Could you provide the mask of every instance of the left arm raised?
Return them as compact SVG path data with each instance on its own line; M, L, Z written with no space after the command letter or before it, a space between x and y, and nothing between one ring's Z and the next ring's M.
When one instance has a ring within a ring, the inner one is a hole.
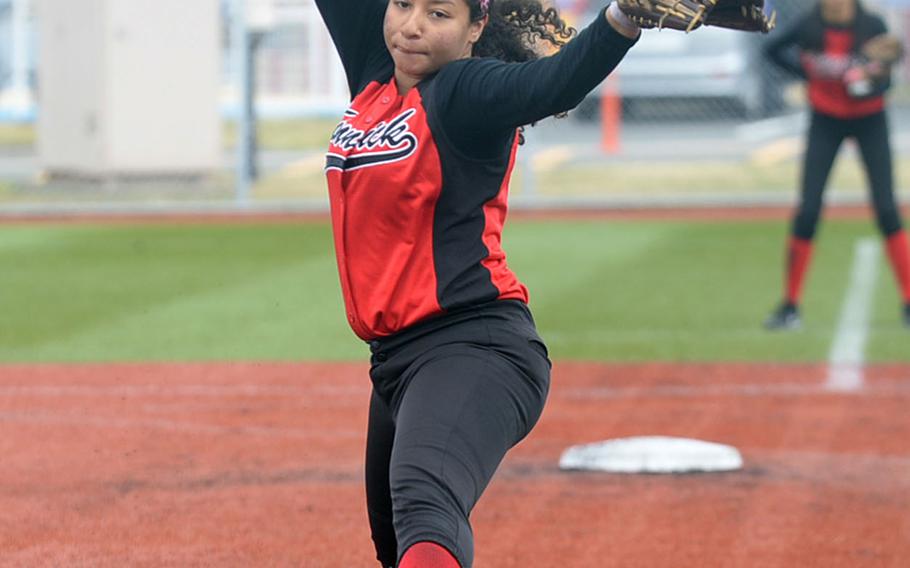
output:
M509 63L491 59L467 59L452 63L442 70L438 79L441 99L440 108L445 118L443 126L455 143L459 137L468 141L477 136L504 132L574 108L613 71L637 39L625 36L612 26L605 13L600 12L597 19L554 55L523 63Z

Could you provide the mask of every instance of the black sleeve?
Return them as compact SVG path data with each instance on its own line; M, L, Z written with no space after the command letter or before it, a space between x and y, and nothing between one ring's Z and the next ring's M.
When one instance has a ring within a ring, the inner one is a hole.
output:
M317 7L329 31L344 67L352 100L384 67L391 65L391 57L385 45L383 34L383 22L387 4L386 0L316 0Z
M871 97L882 96L892 87L892 75L890 67L887 74L874 82L873 89L869 96ZM888 29L886 24L882 18L875 16L871 26L871 37L875 37L888 33Z
M871 26L872 32L871 36L874 37L888 33L888 29L884 19L878 16L873 16Z
M783 70L801 79L808 79L808 76L800 60L800 36L807 23L807 18L802 18L774 36L765 48L765 52L771 62Z
M614 69L637 40L628 39L614 30L601 10L596 20L554 55L523 63L509 63L494 59L467 59L454 62L442 69L436 79L435 91L440 124L457 148L475 140L499 136L516 128L573 108Z

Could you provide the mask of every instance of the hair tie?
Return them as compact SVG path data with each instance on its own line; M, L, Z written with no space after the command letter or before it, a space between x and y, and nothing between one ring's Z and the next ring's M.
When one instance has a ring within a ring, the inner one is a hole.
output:
M488 15L491 2L491 0L480 0L479 3L482 17L486 17Z

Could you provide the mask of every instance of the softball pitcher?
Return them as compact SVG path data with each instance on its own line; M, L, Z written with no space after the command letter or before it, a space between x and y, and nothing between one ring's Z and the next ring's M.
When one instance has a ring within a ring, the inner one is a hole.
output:
M765 30L769 25L759 10L745 10L740 0L712 20L714 0L624 0L610 6L576 37L554 10L530 0L316 0L344 65L353 100L332 136L326 162L336 256L349 325L370 347L372 385L366 453L367 509L377 556L383 567L471 567L474 553L469 515L507 451L527 435L540 417L549 387L550 361L528 308L528 291L508 267L501 245L509 181L524 125L572 109L613 70L639 36L639 26L690 29L711 23ZM554 56L538 57L539 41L562 47Z

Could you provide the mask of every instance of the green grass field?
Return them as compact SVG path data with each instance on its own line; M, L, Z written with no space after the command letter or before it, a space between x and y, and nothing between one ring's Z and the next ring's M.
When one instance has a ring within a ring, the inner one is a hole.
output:
M0 362L283 360L357 360L365 358L368 349L346 328L328 225L324 223L270 224L6 225L0 231ZM586 359L606 361L826 361L847 285L856 240L877 235L869 222L828 222L823 228L805 299L805 330L791 334L770 334L761 329L760 322L779 297L785 222L684 222L512 221L504 237L511 266L531 289L533 310L554 359ZM881 258L868 353L869 361L910 361L910 335L898 322L898 300L888 262Z

